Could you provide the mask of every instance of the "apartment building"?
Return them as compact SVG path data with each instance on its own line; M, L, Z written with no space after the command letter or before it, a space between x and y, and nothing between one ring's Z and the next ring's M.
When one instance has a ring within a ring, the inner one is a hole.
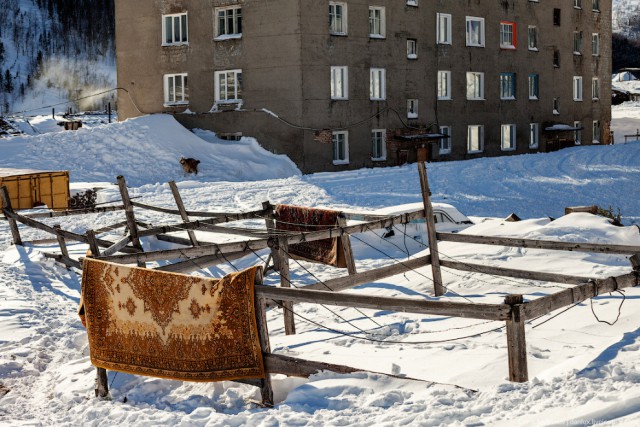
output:
M189 128L209 129L230 140L243 136L255 136L264 147L276 153L288 155L305 172L329 171L401 164L422 158L442 161L553 150L573 144L608 144L611 112L611 0L160 0L139 2L116 0L116 44L119 93L118 107L120 120L148 113L169 113Z

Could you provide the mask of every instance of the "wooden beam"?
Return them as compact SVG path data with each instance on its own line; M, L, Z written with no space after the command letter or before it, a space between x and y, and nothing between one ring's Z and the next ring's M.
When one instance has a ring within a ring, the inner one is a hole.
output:
M506 322L507 343L509 366L509 380L513 382L528 382L528 370L525 331L525 324L524 299L522 295L508 295L505 299L505 303L511 307L511 316Z
M588 213L596 215L598 211L598 206L596 205L592 205L594 206L583 206L569 207L565 207L565 215L567 215L573 213Z
M300 289L291 289L268 286L258 286L255 291L259 297L267 298L279 301L289 301L301 303L309 303L348 307L367 308L379 310L403 312L419 314L436 315L470 318L486 320L507 320L510 316L510 307L503 304L479 304L424 300L395 297L384 297L335 292Z
M2 186L0 189L0 196L2 203L2 211L5 216L8 220L13 240L13 244L22 246L23 244L15 218L12 218L13 210L10 197L6 186Z
M424 208L424 213L426 221L428 240L431 259L431 265L434 288L434 294L438 297L444 295L445 291L441 273L437 238L436 233L433 207L431 201L431 194L429 186L426 167L425 163L422 161L418 163L418 169L420 177L421 190Z
M60 234L56 234L57 240L58 243L61 251L62 256L65 258L69 258L69 255L65 240ZM57 224L52 227L56 230L61 230L61 225Z
M126 218L132 245L136 249L142 251L143 249L141 244L138 230L133 207L129 194L125 178L121 175L117 177L118 185L125 210ZM146 267L144 261L137 259L136 261L139 267Z
M283 288L290 288L291 286L289 270L289 264L288 245L286 236L282 236L278 238L278 245L277 250L279 262L280 286ZM290 301L284 301L282 305L284 321L286 335L293 335L296 333L293 303Z
M203 269L229 261L229 262L246 256L250 253L244 252L234 253L226 254L224 257L220 255L212 255L194 258L160 267L156 268L156 270L169 272L182 273L187 273Z
M93 230L87 230L86 233L87 238L92 257L99 257L101 254L100 250L95 233Z
M438 240L445 241L463 243L492 245L552 250L570 251L594 253L624 254L628 255L640 252L640 246L631 246L604 244L562 242L527 239L519 239L500 237L489 237L455 233L437 233Z
M357 273L355 261L349 236L348 234L343 234L340 238L343 249L347 267L348 273L349 275L353 275ZM342 217L338 217L338 226L342 228L346 227L347 225L346 219Z
M275 216L274 207L268 200L262 203L263 210L265 211L264 218L266 230L269 236L274 239L277 238ZM274 250L272 246L267 246L271 248L271 256L273 260L273 267L274 271L278 272L280 267L279 251Z
M556 283L571 284L576 285L585 283L589 281L590 277L573 276L560 274L529 271L490 266L486 265L472 264L457 261L441 260L441 266L458 270L477 273L514 278Z
M169 185L175 200L178 210L183 221L187 224L190 220L186 212L183 201L175 181L169 181ZM200 246L196 238L195 232L191 230L187 231L192 246Z
M221 213L197 211L191 211L187 210L186 212L189 217L195 217L213 218L219 220L216 222L232 222L241 220L261 218L263 217L264 211L260 210L242 213ZM139 208L168 214L180 215L180 212L176 209L158 207L142 203L135 201L131 201L132 205Z
M640 279L639 275L635 273L604 279L593 280L588 283L558 292L526 303L524 307L527 318L532 319L552 312L563 307L578 303L605 293L613 292L617 290L640 285Z
M68 257L65 258L62 254L43 252L42 255L49 259L54 259L54 260L63 264L67 267L71 267L76 268L82 270L82 265L80 262Z
M90 208L73 210L57 211L48 212L42 213L38 213L28 214L24 216L33 219L52 218L81 215L99 213L103 213L124 210L124 205L117 205L115 206L111 206L95 208Z
M269 334L266 315L266 300L256 293L254 297L255 303L255 310L258 333L258 337L260 342L262 353L271 353ZM265 377L262 382L261 386L262 402L264 405L273 406L274 402L273 397L273 391L269 372L265 372ZM255 288L262 287L263 277L262 272L259 268L256 273L255 282Z
M103 251L102 254L104 256L109 256L114 254L118 252L125 247L126 247L131 240L131 237L127 235L123 237L112 245Z

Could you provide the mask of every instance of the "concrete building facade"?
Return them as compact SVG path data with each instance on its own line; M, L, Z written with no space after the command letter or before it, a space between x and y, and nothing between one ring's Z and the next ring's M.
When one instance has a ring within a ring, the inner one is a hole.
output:
M453 160L554 150L568 145L608 143L611 111L611 0L173 0L133 1L116 0L116 45L119 93L118 110L120 120L148 113L171 113L187 127L213 130L223 137L254 136L268 150L290 156L304 172L329 171L400 164L420 159Z

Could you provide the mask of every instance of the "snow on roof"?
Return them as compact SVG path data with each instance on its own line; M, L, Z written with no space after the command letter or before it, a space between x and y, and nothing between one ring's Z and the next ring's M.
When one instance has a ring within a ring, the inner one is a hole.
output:
M0 177L18 176L35 174L46 173L60 173L65 171L51 171L27 169L0 168Z
M626 81L639 80L632 73L628 71L623 72L612 75L612 81Z
M545 131L550 131L554 132L563 131L574 131L583 129L583 127L576 127L565 124L555 124L555 125L545 128Z

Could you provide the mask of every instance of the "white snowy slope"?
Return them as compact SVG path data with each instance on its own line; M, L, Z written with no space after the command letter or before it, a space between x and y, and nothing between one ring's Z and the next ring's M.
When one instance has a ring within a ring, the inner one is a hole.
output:
M297 318L298 335L285 337L281 310L268 313L272 351L291 356L353 366L379 373L334 374L321 372L308 380L274 377L276 407L269 409L258 408L249 401L258 397L258 389L230 382L199 384L109 373L113 400L99 401L93 397L94 368L90 365L86 335L75 312L80 295L80 276L42 257L41 250L55 250L55 246L13 247L6 222L0 220L0 397L0 425L137 425L231 426L326 425L382 426L415 425L504 426L579 425L607 422L618 425L640 424L640 371L636 365L640 349L640 289L631 289L587 301L554 318L531 319L526 327L530 379L527 384L508 383L507 343L502 323L370 310L357 310L298 304L295 311L317 324ZM181 132L162 115L86 130L0 142L0 164L15 167L71 169L73 181L113 181L116 173L124 173L137 200L154 205L174 206L167 180L180 177L176 157L201 155L203 173L178 184L188 210L249 211L266 201L354 210L373 209L422 201L416 166L300 176L287 162L263 152L254 157L256 176L248 173L232 182L228 176L244 167L240 153L224 160L215 157L233 155L225 144L251 152L257 150L251 140L235 144L212 140L210 134ZM551 153L428 165L434 201L451 203L478 222L463 233L640 246L640 200L635 196L640 183L640 141L624 145L578 147ZM556 252L442 242L438 248L442 257L466 262L601 278L631 272L627 257L619 255ZM566 285L503 278L444 269L447 302L500 303L506 294L519 293L531 300L564 289ZM370 233L353 235L352 244L359 272L425 253L425 247L398 227L392 240ZM430 299L432 291L431 270L425 268L355 288L353 293ZM565 205L596 204L620 207L627 227L614 227L605 218L584 214L561 215ZM292 281L298 286L342 275L340 270L291 260ZM66 229L79 232L122 221L122 212L55 219ZM640 117L628 104L615 110L614 130L623 129ZM169 223L170 216L135 210L142 222ZM234 270L228 263L199 273L219 277ZM116 170L110 160L121 160L128 151L131 171ZM263 261L252 255L232 263L239 269ZM514 211L526 220L516 223L496 219ZM33 230L21 229L24 240L47 237ZM261 181L261 176L282 169L290 172ZM146 239L145 248L162 248L160 241ZM87 248L77 244L70 247L72 254L81 255ZM115 190L109 188L102 197L116 200ZM278 284L278 277L270 273L267 284ZM220 166L215 173L207 167L216 160ZM118 239L117 232L104 237ZM70 150L68 161L61 155ZM139 167L146 162L156 167Z

